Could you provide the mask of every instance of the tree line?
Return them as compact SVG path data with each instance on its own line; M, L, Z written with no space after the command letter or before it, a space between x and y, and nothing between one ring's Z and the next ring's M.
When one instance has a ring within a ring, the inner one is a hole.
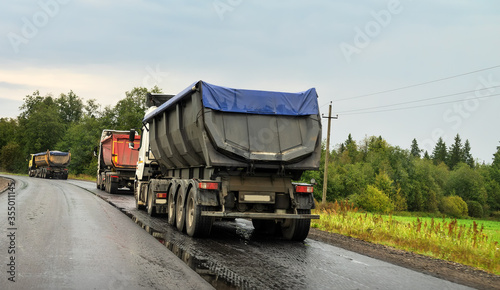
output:
M129 91L125 92L125 97L121 99L113 106L102 106L94 99L85 101L72 91L66 94L62 93L57 98L49 94L41 96L38 90L29 95L25 96L24 101L20 108L21 111L17 118L0 118L0 170L17 173L26 173L28 165L27 160L30 154L53 150L71 152L71 162L69 166L70 173L79 174L96 175L97 160L93 155L93 148L97 146L103 129L128 130L132 128L142 128L141 122L146 108L145 101L147 93L161 93L160 89L156 86L149 90L143 87L136 87Z
M357 143L350 134L344 142L337 145L330 153L328 168L327 200L331 201L347 199L366 210L382 212L404 211L442 213L453 216L464 216L485 217L491 215L500 216L500 145L491 164L478 164L470 153L471 145L467 139L463 144L460 135L456 135L454 142L448 147L440 137L431 153L423 152L414 138L409 149L403 149L389 144L381 137L370 136ZM143 87L135 87L113 106L102 106L94 99L85 101L72 91L55 97L50 94L43 96L37 91L25 97L18 118L0 118L0 170L19 173L27 173L27 160L30 154L51 150L70 151L73 156L68 170L74 174L96 175L97 160L93 155L93 149L98 143L103 129L127 130L142 127L141 122L146 108L145 99L147 93L162 93L158 86L149 90ZM314 193L318 201L322 200L323 177L325 157L325 151L323 147L320 171L305 171L301 180L307 182L313 177L317 182Z
M471 146L468 140L462 143L461 136L457 134L452 145L448 147L440 137L431 154L420 149L416 140L413 140L409 149L389 145L382 137L370 136L359 142L354 141L350 133L346 140L330 152L328 168L327 201L348 200L364 210L376 212L422 212L459 217L467 216L476 217L500 216L500 145L492 157L492 164L478 164L470 153ZM302 177L302 181L306 182L313 178L317 181L314 192L316 200L322 200L325 153L323 148L320 171L307 171Z

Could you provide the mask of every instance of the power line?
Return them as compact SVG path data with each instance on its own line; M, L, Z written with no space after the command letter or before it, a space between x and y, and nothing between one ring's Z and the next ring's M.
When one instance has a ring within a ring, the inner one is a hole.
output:
M486 68L465 73L460 74L448 77L438 79L420 83L415 84L401 87L393 89L381 91L373 93L365 94L336 100L337 102L340 101L351 100L360 98L379 94L396 91L400 90L414 87L428 84L437 82L454 78L479 72L496 68L500 67L500 65L490 67Z
M354 115L365 114L376 113L392 111L403 110L418 108L432 106L445 104L458 102L465 101L463 100L456 100L452 101L449 101L437 103L414 106L410 107L398 108L383 110L364 112L351 113L343 114L344 115ZM492 95L477 97L469 99L470 100L474 100L492 97L496 96L500 96L500 94L494 94Z
M496 88L500 87L500 84L499 86L495 86L474 90L462 92L451 94L434 97L418 100L403 102L392 104L380 106L370 107L366 108L356 109L338 112L339 114L346 113L376 109L389 107L408 104L421 102L431 100L449 97L463 94L472 93L484 90Z

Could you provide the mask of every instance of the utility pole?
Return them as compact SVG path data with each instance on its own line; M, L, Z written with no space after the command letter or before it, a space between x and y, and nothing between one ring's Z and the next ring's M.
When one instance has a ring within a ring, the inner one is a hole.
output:
M327 183L328 173L329 153L330 134L331 124L331 119L338 119L338 114L336 117L332 117L331 114L332 106L332 102L330 102L329 109L329 113L328 117L326 117L322 115L323 118L328 118L327 137L326 145L325 166L324 170L323 189L322 204L326 204Z

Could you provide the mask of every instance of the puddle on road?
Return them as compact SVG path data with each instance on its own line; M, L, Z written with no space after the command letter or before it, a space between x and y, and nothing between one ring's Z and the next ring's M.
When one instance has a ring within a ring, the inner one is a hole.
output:
M200 259L182 247L182 245L169 240L165 238L165 233L156 230L144 223L135 216L129 213L127 214L134 222L154 237L167 248L216 289L224 290L237 289L254 289L257 287L252 287L247 281L237 274L224 266L207 259Z

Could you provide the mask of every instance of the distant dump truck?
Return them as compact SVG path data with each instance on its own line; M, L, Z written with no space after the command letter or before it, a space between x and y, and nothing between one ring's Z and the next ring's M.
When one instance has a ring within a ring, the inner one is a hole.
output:
M64 179L68 179L68 171L67 166L69 165L71 158L71 152L51 151L47 150L47 151L30 155L28 171L30 177L51 178Z
M313 185L291 182L300 178L304 170L318 170L320 161L321 149L321 124L315 88L299 93L290 93L234 89L212 85L199 80L175 96L163 100L146 112L140 147L131 142L130 146L139 149L139 159L136 173L135 196L137 208L145 208L150 215L166 214L170 224L192 236L209 236L215 218L229 219L240 218L251 219L255 229L268 234L281 230L283 237L290 240L304 240L308 235L311 219L318 219L319 215L311 215L311 210L314 206ZM131 130L129 139L134 140L135 130Z
M97 188L104 190L109 193L117 193L119 188L127 187L129 189L133 189L135 171L138 158L138 151L129 149L129 131L109 130L107 129L102 131L101 138L99 144L99 149L97 154L97 146L94 150L98 157L98 165L96 181ZM138 147L141 138L137 133L132 141L136 143Z

